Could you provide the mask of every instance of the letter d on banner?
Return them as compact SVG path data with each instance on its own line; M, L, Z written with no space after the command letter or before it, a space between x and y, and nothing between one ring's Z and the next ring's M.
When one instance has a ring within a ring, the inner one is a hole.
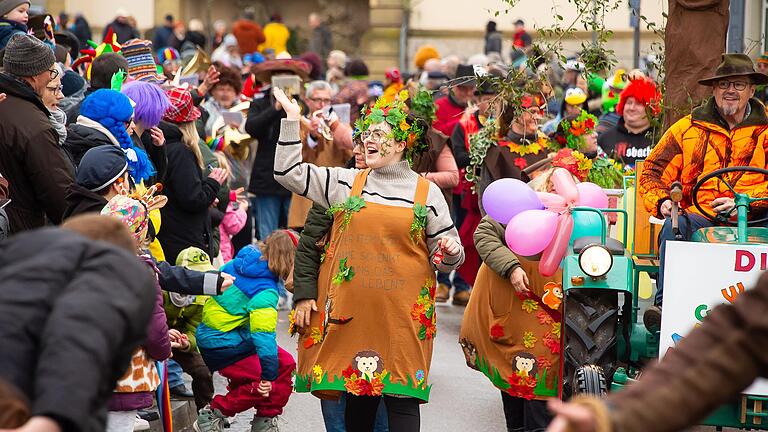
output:
M751 271L754 267L756 259L754 255L750 252L745 250L736 250L735 266L734 271L739 272L747 272Z

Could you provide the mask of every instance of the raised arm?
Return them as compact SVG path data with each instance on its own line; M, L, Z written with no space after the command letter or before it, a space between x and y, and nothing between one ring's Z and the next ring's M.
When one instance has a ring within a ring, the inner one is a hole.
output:
M294 101L290 101L279 88L275 88L273 92L277 100L286 111L287 118L281 120L281 128L275 154L274 179L287 189L311 200L326 208L335 203L343 201L349 193L348 189L339 187L339 178L351 184L357 170L332 167L321 167L308 163L302 162L302 144L300 138L300 110L298 104Z

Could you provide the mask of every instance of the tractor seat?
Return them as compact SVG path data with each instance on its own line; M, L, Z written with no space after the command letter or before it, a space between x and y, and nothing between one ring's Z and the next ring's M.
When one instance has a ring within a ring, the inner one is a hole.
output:
M601 237L597 236L587 236L585 237L581 237L575 240L573 246L573 250L575 254L578 254L589 245L601 243ZM606 239L606 243L605 245L612 255L624 255L625 251L625 245L620 241L610 237Z

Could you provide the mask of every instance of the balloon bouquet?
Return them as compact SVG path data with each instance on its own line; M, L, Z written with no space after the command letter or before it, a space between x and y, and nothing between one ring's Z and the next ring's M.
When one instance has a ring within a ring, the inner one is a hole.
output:
M556 273L569 245L574 239L585 236L599 236L602 225L597 214L590 212L578 212L572 213L571 209L576 206L599 208L608 208L608 197L601 187L593 183L583 182L577 184L569 171L563 168L556 168L551 178L555 193L543 192L536 192L524 182L516 179L501 179L490 184L483 194L482 199L483 207L489 216L498 222L506 225L505 238L508 246L515 253L524 257L531 257L540 254L539 271L543 276L548 277Z

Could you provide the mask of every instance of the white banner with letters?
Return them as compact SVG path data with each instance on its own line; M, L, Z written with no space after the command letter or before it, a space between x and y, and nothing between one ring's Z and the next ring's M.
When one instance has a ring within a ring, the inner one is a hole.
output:
M660 357L670 350L695 327L699 325L709 312L718 305L734 301L745 289L751 289L761 275L768 267L768 245L747 245L682 242L667 242L666 250L662 322L660 341ZM768 379L758 379L744 393L754 395L768 396Z

